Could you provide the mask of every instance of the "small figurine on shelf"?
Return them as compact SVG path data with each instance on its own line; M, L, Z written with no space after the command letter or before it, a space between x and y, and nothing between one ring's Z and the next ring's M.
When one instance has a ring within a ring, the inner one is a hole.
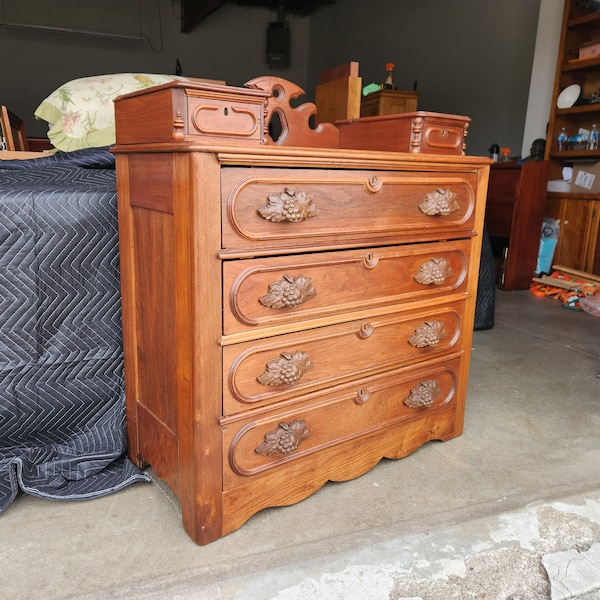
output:
M386 78L384 83L382 87L387 90L392 90L396 89L393 80L393 70L396 66L392 63L386 63Z

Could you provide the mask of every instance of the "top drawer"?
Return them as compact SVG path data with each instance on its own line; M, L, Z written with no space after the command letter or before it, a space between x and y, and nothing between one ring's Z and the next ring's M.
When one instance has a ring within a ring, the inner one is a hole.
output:
M222 245L225 250L247 250L256 255L257 250L322 248L357 244L394 243L401 241L424 241L465 237L473 234L477 175L473 172L397 172L389 171L224 167L221 172L223 223Z

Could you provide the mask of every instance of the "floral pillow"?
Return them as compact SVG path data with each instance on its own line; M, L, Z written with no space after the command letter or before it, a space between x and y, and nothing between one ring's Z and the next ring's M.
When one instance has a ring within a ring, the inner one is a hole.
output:
M173 75L141 74L136 73L123 73L88 77L72 80L60 86L43 101L34 112L35 117L49 123L48 137L54 147L64 152L87 148L110 146L116 142L113 98L118 96L175 80L185 80L186 78Z

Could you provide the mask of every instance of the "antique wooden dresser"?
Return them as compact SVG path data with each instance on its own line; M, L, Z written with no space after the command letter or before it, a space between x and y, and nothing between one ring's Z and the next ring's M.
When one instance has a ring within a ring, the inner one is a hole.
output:
M252 514L267 507L293 504L307 497L330 480L341 481L360 476L383 458L402 458L429 440L446 440L462 433L489 160L480 158L338 149L338 132L332 124L311 129L306 124L314 105L289 106L299 88L275 78L260 78L240 88L176 82L119 98L116 102L117 142L116 147L128 427L131 458L141 465L150 464L180 499L185 530L202 545L238 529ZM282 131L278 138L267 127L276 119Z

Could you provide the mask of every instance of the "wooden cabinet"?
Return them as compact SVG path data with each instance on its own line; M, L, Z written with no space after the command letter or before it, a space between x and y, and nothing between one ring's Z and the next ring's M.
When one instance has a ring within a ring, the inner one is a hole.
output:
M480 158L273 145L267 136L254 141L254 131L264 131L263 110L252 110L256 97L244 98L245 89L174 83L122 97L116 101L117 139L116 152L128 427L131 457L139 464L150 463L158 476L166 480L180 499L184 526L196 543L205 544L235 530L260 509L299 502L328 482L352 479L372 468L382 457L401 458L431 439L446 440L462 433L489 160ZM213 125L199 117L199 110L218 113ZM235 140L235 121L224 123L225 116L239 121L241 141ZM159 141L152 141L146 123L151 122Z
M497 163L491 167L486 206L486 221L489 235L498 261L497 278L499 288L506 290L528 289L536 269L546 197L547 174L548 164L546 160L537 162L525 162L521 166L513 162Z
M558 134L564 126L569 137L576 135L580 129L590 130L593 123L600 124L600 87L600 55L582 56L591 44L600 43L600 11L589 12L582 8L585 4L574 0L565 0L565 4L546 148L546 157L550 162L549 179L561 179L562 168L574 161L589 160L600 161L600 149L589 150L585 144L569 143L566 150L559 150L557 143ZM593 194L549 193L546 216L561 215L561 232L554 263L599 274L598 266L600 262L598 239L597 203L600 199L600 189L597 185ZM580 85L581 96L574 106L556 105L562 91L573 85Z
M599 243L600 221L600 200L594 200L586 199L584 194L578 194L571 197L565 197L559 194L549 194L546 207L546 215L559 221L560 229L560 236L555 252L553 262L559 265L571 267L578 270L596 274L600 273L600 247Z
M361 117L365 117L412 112L417 111L418 96L418 92L407 92L392 90L382 90L372 93L361 99L360 114Z

